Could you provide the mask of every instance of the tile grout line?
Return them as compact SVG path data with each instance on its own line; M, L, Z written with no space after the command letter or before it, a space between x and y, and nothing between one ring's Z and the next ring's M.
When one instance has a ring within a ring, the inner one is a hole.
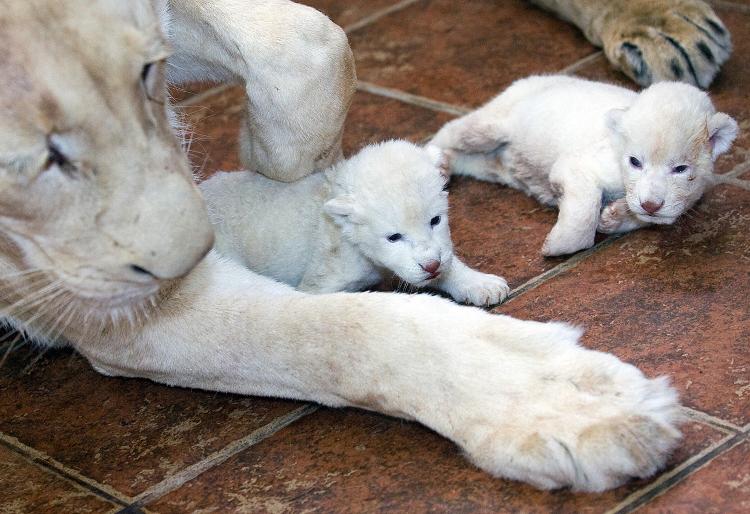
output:
M426 97L405 92L397 89L380 86L366 81L357 80L357 90L397 100L409 104L429 109L434 111L443 112L455 115L460 116L472 111L474 109L467 107L455 105L431 99Z
M342 28L347 35L367 26L390 14L400 11L414 4L420 0L403 0L390 6L377 11L357 21Z
M581 262L600 250L608 247L627 234L618 234L609 236L595 245L588 249L577 253L567 259L554 267L530 279L510 292L506 300L500 305L505 305L521 295L536 288L557 276L576 267Z
M25 444L16 438L0 432L0 444L15 453L20 455L35 465L54 475L59 477L83 490L91 493L100 498L121 506L127 506L133 499L108 486L87 477L76 471L69 468L48 455Z
M720 184L723 177L737 178L741 175L750 170L750 160L740 163L735 166L729 171L723 174L716 174L715 176Z
M720 179L715 182L716 185L727 185L743 189L750 190L750 180L745 180L733 177L727 177Z
M685 416L694 421L702 423L718 429L728 433L735 434L744 432L742 428L732 423L706 413L700 410L684 406L682 406L681 409Z
M369 93L397 100L402 102L431 110L460 116L475 110L474 108L443 102L419 95L408 93L398 89L386 87L362 80L357 80L357 89ZM602 50L598 50L555 72L562 74L571 74L598 58L604 54Z
M669 472L659 476L659 478L650 484L630 494L616 506L605 513L607 514L626 514L634 511L667 491L710 463L716 458L744 442L747 438L747 434L731 434L700 452L689 458Z
M299 419L315 412L320 408L316 405L310 404L298 408L282 416L277 417L269 423L255 430L248 435L229 444L200 461L185 468L175 474L170 476L136 496L128 508L139 508L150 503L175 490L212 468L217 466L239 453L271 436ZM124 508L123 512L131 512Z

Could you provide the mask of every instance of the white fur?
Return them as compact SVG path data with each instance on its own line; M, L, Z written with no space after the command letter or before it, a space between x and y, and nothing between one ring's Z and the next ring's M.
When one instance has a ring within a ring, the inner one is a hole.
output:
M311 296L254 273L212 252L159 305L160 314L140 322L138 330L111 330L103 337L82 339L75 346L101 372L110 375L145 377L168 384L238 393L309 400L336 407L355 406L421 422L459 445L473 462L494 475L525 481L544 489L571 486L574 490L599 491L620 485L631 476L648 477L661 467L680 436L676 426L680 419L676 393L664 379L648 380L638 369L612 356L578 346L581 331L564 324L523 321L456 304L435 296L376 293L342 293Z
M444 188L447 179L440 167L443 152L434 147L424 149L405 141L392 141L364 148L360 153L328 170L325 175L316 174L292 184L279 183L252 172L219 173L201 185L215 230L217 250L256 271L308 292L319 293L360 290L394 274L407 283L419 287L433 287L447 292L458 301L481 305L496 304L507 296L509 289L504 279L472 270L454 255L449 230L447 193ZM440 264L436 271L424 270L430 262ZM388 240L395 233L401 237L395 241Z
M259 275L213 252L200 259L213 240L199 194L192 188L187 161L167 126L163 91L155 103L138 85L145 64L164 56L149 43L162 40L153 13L135 0L27 0L3 2L0 18L9 59L0 59L0 234L0 314L39 338L69 342L103 374L149 378L162 383L219 391L303 399L335 406L357 406L417 420L456 442L474 462L495 475L524 480L544 488L569 486L595 492L621 483L629 476L648 476L664 463L677 441L678 403L673 390L662 380L651 380L615 357L578 347L580 331L557 323L536 323L495 315L430 296L363 293L309 295ZM341 77L354 78L344 34L317 12L284 1L170 0L170 42L177 52L172 63L182 76L204 78L235 73L252 81L250 104L259 111L253 143L273 152L257 154L262 170L291 176L312 171L313 149L335 145L351 91ZM50 132L73 160L68 166L48 165ZM294 209L299 205L280 192L271 201ZM261 240L285 237L282 231L260 234ZM159 80L163 64L153 70Z
M697 201L712 182L713 161L730 147L737 133L737 123L725 114L716 112L706 94L693 86L671 82L658 83L638 94L616 86L565 76L535 76L518 81L483 107L445 125L431 143L447 150L451 158L452 173L468 175L518 188L548 205L559 206L559 218L541 249L545 255L567 254L592 246L596 230L608 233L628 231L650 223L671 224ZM603 199L613 202L600 213ZM640 167L631 164L631 157L638 160ZM659 209L649 213L645 206Z

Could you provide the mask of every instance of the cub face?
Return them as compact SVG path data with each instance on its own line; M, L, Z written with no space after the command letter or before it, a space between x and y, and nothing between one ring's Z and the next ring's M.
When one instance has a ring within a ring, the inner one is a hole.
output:
M443 168L443 153L435 147L422 148L404 141L390 141L366 148L334 170L334 198L325 203L325 210L342 229L344 236L375 264L393 271L402 280L421 287L438 278L451 262L453 252L447 215L448 201L446 189L447 177Z
M607 123L618 153L627 204L632 213L643 221L659 224L671 224L698 201L712 181L713 163L718 156L728 150L737 133L737 123L725 113L716 113L707 95L695 87L683 83L662 82L643 91L629 108L611 110L607 116Z

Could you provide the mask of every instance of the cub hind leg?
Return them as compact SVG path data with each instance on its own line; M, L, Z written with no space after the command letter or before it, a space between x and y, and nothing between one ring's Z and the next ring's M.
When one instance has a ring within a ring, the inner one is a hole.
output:
M553 80L543 76L532 76L515 82L498 96L480 108L444 125L433 138L430 143L444 149L448 156L449 172L492 182L499 182L515 188L519 185L512 175L511 170L512 156L513 113L524 100L556 85L559 81L571 80L567 77L559 77Z
M430 143L443 149L449 174L470 176L479 180L502 183L508 185L513 185L507 155L510 140L503 126L502 121L480 110L448 123L436 134Z

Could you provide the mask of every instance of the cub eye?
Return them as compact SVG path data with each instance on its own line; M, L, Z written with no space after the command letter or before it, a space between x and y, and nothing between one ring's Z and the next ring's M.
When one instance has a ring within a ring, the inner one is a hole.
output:
M438 225L441 221L441 217L439 216L434 216L430 221L430 225L434 227L434 226Z
M387 237L388 241L394 243L402 239L402 234L398 233L394 233Z
M635 168L640 169L642 168L642 164L641 161L636 158L632 156L629 159L630 164Z
M673 173L679 174L685 172L688 168L688 166L686 165L680 165L673 168Z
M44 169L47 170L56 165L61 169L65 170L71 167L72 165L69 159L50 141L48 144L48 153L47 158L45 162Z

